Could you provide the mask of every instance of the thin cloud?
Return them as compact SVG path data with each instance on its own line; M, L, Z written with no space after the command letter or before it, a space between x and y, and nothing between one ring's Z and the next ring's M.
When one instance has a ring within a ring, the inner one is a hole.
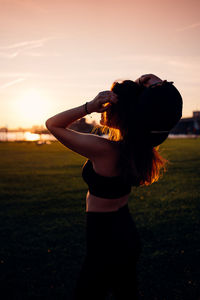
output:
M25 55L35 57L58 57L62 55L58 53L49 53L51 54L47 53L43 53L39 52L41 53L37 52L26 52Z
M35 46L39 47L43 46L45 42L53 38L50 37L49 38L45 38L37 40L27 41L22 42L13 44L8 46L1 46L0 49L4 50L4 49L6 50L18 48L27 47L37 47Z
M16 52L14 52L10 54L8 53L0 52L0 58L6 58L11 59L19 55L20 52L18 51Z
M0 51L1 49L0 56L0 57L4 58L8 58L11 59L16 57L21 54L26 54L26 52L36 48L42 48L45 44L48 41L52 39L56 39L56 37L49 37L45 38L37 40L26 41L6 46L0 46Z
M11 86L16 84L25 80L25 78L18 78L18 79L11 81L5 84L0 86L0 89L4 89Z
M196 23L180 28L179 28L175 31L185 31L186 30L195 28L200 27L200 22Z

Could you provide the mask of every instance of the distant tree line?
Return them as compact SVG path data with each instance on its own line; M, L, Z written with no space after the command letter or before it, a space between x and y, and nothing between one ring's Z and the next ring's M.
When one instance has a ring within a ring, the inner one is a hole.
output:
M81 132L89 133L93 133L95 129L95 133L100 135L101 133L100 127L94 120L92 123L88 123L86 122L86 118L83 117L83 118L77 120L72 123L68 128ZM16 129L9 129L6 127L0 127L0 132L22 132L29 131L33 133L42 134L51 134L47 128L42 125L41 126L37 125L35 125L30 128L25 128L19 127Z
M67 127L69 128L76 131L80 132L89 133L94 133L94 129L95 130L95 134L97 134L101 135L100 125L99 127L95 121L91 122L93 123L87 123L85 118L84 117L80 119L75 121L70 125ZM43 134L50 134L50 132L45 128L44 127L42 128L35 126L33 126L31 131L34 133Z

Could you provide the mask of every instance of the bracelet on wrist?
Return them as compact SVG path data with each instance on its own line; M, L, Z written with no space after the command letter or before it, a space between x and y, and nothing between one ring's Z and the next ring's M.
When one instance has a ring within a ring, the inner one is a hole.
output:
M86 102L85 105L84 104L86 114L90 114L87 107L88 102Z

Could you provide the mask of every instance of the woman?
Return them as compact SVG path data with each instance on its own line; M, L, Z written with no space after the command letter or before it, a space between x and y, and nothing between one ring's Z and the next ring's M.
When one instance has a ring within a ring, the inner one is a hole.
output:
M110 291L116 299L126 300L139 298L136 271L136 267L142 248L141 241L134 221L129 211L128 200L131 190L131 186L142 186L149 185L158 180L161 174L161 170L165 169L167 161L158 152L158 147L168 136L169 132L177 123L182 115L182 97L172 82L163 81L158 77L152 74L146 74L134 81L128 80L113 83L110 91L101 92L91 101L78 107L59 113L46 121L46 125L50 132L64 145L88 159L82 168L82 175L89 187L86 198L86 255L74 293L74 300L83 299L105 299ZM76 132L67 128L74 121L92 112L101 113L101 124L109 134L109 139L96 135Z

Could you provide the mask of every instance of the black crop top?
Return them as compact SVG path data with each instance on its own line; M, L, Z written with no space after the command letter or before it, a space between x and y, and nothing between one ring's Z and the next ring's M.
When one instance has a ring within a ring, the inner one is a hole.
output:
M122 177L123 176L115 176L111 177L107 176L103 176L95 172L93 168L92 162L88 159L85 163L82 169L82 176L84 180L88 185L88 188L91 194L102 198L111 198L109 199L119 198L128 194L131 192L131 184L125 183L123 182Z

